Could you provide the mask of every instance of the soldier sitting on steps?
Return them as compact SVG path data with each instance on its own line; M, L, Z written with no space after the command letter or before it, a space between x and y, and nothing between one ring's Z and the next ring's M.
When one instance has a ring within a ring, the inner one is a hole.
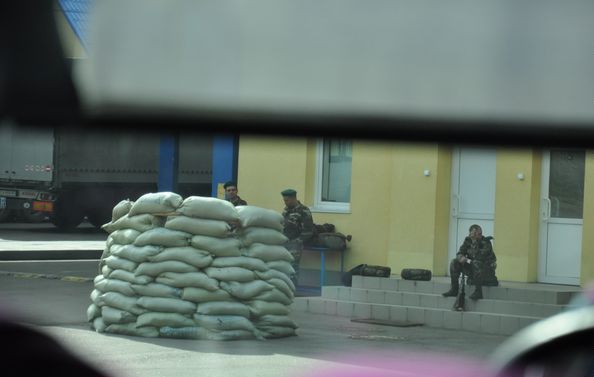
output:
M496 259L491 243L492 237L483 237L482 233L482 229L478 224L470 225L469 234L465 239L454 259L450 262L450 268L451 286L450 290L442 294L445 297L454 297L458 295L459 285L459 278L461 271L472 281L476 288L474 292L470 297L473 300L483 299L482 286L488 280L496 279L495 275ZM490 283L489 285L498 285Z

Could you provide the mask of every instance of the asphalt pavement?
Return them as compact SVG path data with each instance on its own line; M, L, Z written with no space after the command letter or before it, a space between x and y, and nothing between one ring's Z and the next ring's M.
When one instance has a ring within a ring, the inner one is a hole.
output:
M424 327L397 327L351 322L349 318L294 312L290 315L299 325L296 337L261 341L252 340L225 342L156 338L155 339L99 334L91 330L86 319L86 310L91 302L89 296L93 288L92 280L97 274L97 260L85 260L77 257L76 251L90 246L91 242L105 243L105 234L92 229L80 230L73 234L63 235L42 224L18 230L18 226L1 224L0 229L0 243L5 251L15 252L19 250L8 250L8 245L18 242L65 242L81 242L78 249L69 250L69 260L0 260L0 307L3 312L12 312L19 321L32 325L56 339L81 358L109 372L114 376L182 377L201 375L218 377L269 376L316 376L324 370L329 375L341 368L367 375L379 367L391 370L390 375L416 375L402 372L412 355L433 365L442 357L444 365L452 362L459 367L465 363L482 363L507 337ZM47 246L38 256L52 255L51 247ZM405 374L393 374L396 369Z

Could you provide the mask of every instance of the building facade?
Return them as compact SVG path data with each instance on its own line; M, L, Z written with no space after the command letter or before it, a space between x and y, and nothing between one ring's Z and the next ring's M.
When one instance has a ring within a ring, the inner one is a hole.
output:
M484 234L494 236L493 244L498 260L497 276L500 280L582 285L594 278L594 235L587 231L594 223L594 152L581 150L556 150L458 147L436 144L417 144L299 138L285 138L242 136L239 143L238 182L242 196L252 204L281 211L283 207L280 191L289 187L297 190L299 199L311 209L316 224L335 223L337 231L354 236L345 255L346 269L361 263L391 266L393 273L398 273L404 268L429 268L435 276L446 276L449 263L467 234L469 226L476 223L482 226ZM302 268L319 269L319 256L312 254L303 257ZM333 255L326 267L338 272L339 258Z

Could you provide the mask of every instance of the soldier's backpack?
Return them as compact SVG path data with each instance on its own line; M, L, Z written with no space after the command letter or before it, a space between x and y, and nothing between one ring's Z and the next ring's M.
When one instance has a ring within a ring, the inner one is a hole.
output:
M332 233L321 233L317 234L313 243L313 246L324 247L334 250L338 250L342 251L346 249L347 245L347 241L350 241L350 237L338 232L334 232Z
M424 269L420 269L406 268L401 271L401 275L402 279L407 280L426 281L430 281L432 277L432 273L430 270Z
M352 286L352 276L364 276L383 277L388 278L391 274L391 267L361 264L344 273L342 277L342 281L345 286Z

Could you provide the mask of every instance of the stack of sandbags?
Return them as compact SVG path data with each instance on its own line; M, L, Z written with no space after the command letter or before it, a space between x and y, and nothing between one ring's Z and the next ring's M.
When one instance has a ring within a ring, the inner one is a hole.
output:
M251 317L257 329L267 338L295 335L295 323L288 317L289 311L288 306L293 302L295 290L291 277L295 272L291 264L293 257L283 245L289 240L282 232L283 228L283 218L278 212L254 206L239 206L235 208L239 214L240 222L239 236L243 246L241 252L244 257L264 262L266 268L254 269L257 281L265 283L272 287L249 299Z
M118 204L118 214L103 228L110 233L101 263L101 274L95 280L95 288L91 294L92 304L88 310L88 317L96 331L153 337L160 336L167 337L222 340L271 337L294 335L296 326L287 316L294 290L287 275L269 265L287 260L290 255L281 245L272 249L260 242L260 247L248 237L254 256L243 255L242 243L231 225L243 224L243 218L230 203L214 198L190 197L185 200L175 193L156 193L143 196L127 207L127 213L122 209L123 203Z

